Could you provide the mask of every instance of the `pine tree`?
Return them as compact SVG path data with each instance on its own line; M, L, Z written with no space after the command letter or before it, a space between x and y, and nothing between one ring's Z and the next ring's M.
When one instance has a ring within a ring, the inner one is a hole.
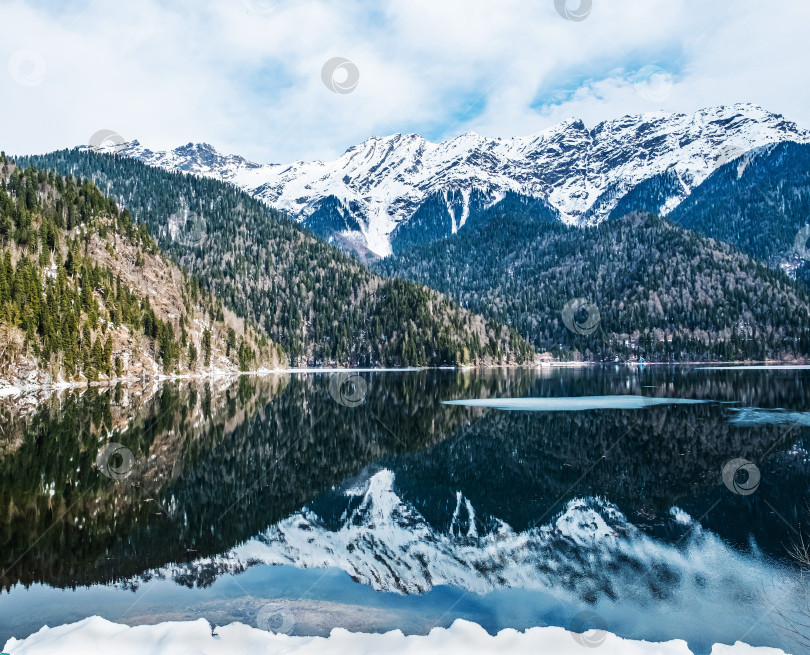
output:
M203 333L202 342L203 351L204 359L204 367L210 367L211 347L211 335L210 331L206 328Z

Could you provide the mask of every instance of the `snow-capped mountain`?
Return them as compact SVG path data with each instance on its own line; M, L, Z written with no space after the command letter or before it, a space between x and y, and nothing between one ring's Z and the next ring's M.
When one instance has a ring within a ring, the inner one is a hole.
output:
M547 201L566 223L593 224L605 219L623 195L644 180L668 170L679 178L683 193L670 199L662 211L670 211L719 165L751 149L780 141L810 142L810 133L783 117L748 103L707 108L692 114L655 112L609 120L589 128L580 120L571 119L528 137L491 138L468 132L446 142L432 143L415 134L374 137L348 149L338 160L258 165L237 156L223 156L206 144L189 144L168 152L153 152L135 141L106 148L166 169L197 173L230 182L272 206L287 211L327 238L338 237L343 245L356 249L365 246L380 257L392 252L392 238L428 200L442 209L431 239L459 230L475 210L495 204L510 192Z

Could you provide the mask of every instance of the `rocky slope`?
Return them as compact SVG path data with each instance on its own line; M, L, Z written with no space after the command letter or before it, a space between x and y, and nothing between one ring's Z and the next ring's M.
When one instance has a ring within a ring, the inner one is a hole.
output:
M22 171L9 161L0 161L0 357L3 385L17 387L71 381L80 382L173 374L239 372L240 368L279 367L285 358L283 351L207 294L159 250L144 227L133 224L128 213L120 210L89 182L77 182L31 168Z

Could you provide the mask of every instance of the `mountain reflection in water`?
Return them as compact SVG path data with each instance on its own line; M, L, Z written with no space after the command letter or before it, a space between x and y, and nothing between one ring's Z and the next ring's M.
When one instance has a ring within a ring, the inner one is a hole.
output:
M540 563L588 556L574 538L552 538L566 516L590 512L594 523L647 548L654 541L685 552L712 538L739 552L792 566L785 553L804 523L808 494L807 427L800 415L810 400L804 383L810 372L596 368L581 370L491 370L364 373L353 403L335 397L333 374L289 374L231 380L167 382L156 386L58 392L38 404L20 398L0 402L0 545L3 589L39 583L61 588L121 582L134 587L162 570L183 585L199 588L261 562L344 568L363 582L362 564L342 566L360 546L329 546L317 557L289 547L293 532L334 541L352 520L361 528L376 515L357 514L370 480L388 481L390 491L435 547L418 556L435 559L418 564L438 580L440 558L456 561L455 578L439 582L482 592L504 586L553 586ZM611 597L611 566L604 569L584 567L567 580L584 603ZM762 476L759 488L750 495L732 494L720 478L724 465L737 457L754 462ZM103 475L96 463L101 448L110 441L132 451L133 469L119 480ZM411 584L393 565L377 569L367 583L376 588L421 594L432 586L431 576ZM647 587L666 596L667 576L684 574L660 562ZM508 411L484 406L500 399L535 398L527 404L545 411ZM605 408L605 396L644 396L642 402L619 399L620 408ZM603 398L587 411L571 411L585 396ZM512 540L528 534L534 555L526 555ZM536 563L530 575L515 565L516 560ZM610 557L627 560L620 547ZM380 532L378 548L389 547ZM379 550L380 563L391 554Z

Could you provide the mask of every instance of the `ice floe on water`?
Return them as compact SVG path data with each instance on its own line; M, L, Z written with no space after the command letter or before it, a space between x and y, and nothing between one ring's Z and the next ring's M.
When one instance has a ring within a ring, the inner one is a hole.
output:
M705 366L695 367L695 370L738 370L742 371L749 370L757 371L770 370L778 371L801 370L810 370L810 365L801 365L798 364L794 365L743 365L721 366Z
M795 411L782 409L767 409L752 407L745 407L743 408L732 408L733 414L730 422L736 425L745 426L770 425L781 425L785 424L810 427L810 412Z
M440 653L444 655L489 655L496 653L523 655L553 654L558 655L581 655L586 649L580 636L558 627L537 627L521 632L509 629L492 636L476 623L458 620L447 629L436 628L427 635L404 636L399 630L380 634L354 633L336 627L329 637L296 637L262 630L237 623L213 629L207 621L172 622L131 627L113 623L99 617L91 617L76 623L42 630L24 640L9 639L4 649L14 655L83 655L113 652L117 655L236 655L241 653L262 654L338 655L353 654L420 655L426 653ZM623 639L610 633L597 634L600 655L692 655L685 641L677 640L660 643ZM733 646L714 645L711 655L784 655L784 651L770 648L754 648L738 643Z
M559 412L560 411L577 411L615 409L642 409L649 407L664 405L688 405L703 404L712 401L691 399L658 397L635 395L608 395L600 396L525 398L475 399L444 401L443 404L490 408L505 410Z

